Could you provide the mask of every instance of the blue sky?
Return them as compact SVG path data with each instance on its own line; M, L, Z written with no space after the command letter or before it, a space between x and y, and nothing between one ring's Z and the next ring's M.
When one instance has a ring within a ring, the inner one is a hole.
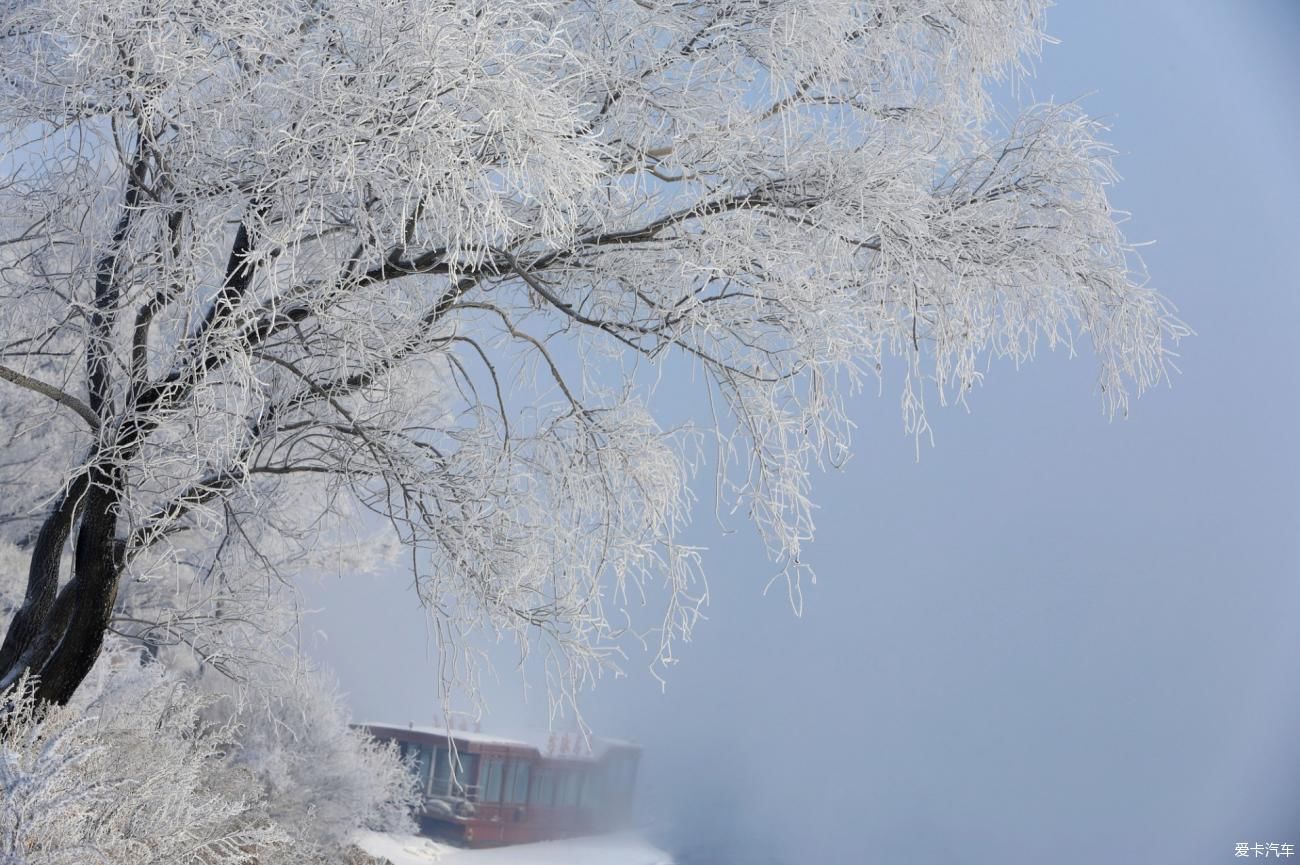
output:
M746 862L1229 863L1236 842L1300 842L1300 463L1295 446L1297 379L1300 98L1300 2L1067 0L1048 13L1054 37L1023 97L1076 99L1110 123L1122 176L1112 201L1134 215L1125 228L1130 240L1156 242L1143 251L1152 279L1199 335L1185 343L1177 380L1136 402L1128 420L1105 420L1088 357L1047 356L1022 371L996 367L970 404L935 416L937 445L916 455L898 420L896 393L857 399L855 459L817 481L818 536L811 555L820 579L797 619L780 592L762 596L768 566L750 533L721 534L702 508L696 537L711 547L711 616L682 654L665 693L633 662L629 679L603 682L585 703L596 730L646 743L642 798L666 842L750 852ZM330 634L312 648L337 673L359 716L428 721L434 702L424 626L402 576L329 582L308 592L316 626ZM499 723L545 725L545 700L523 704L508 672L488 689Z

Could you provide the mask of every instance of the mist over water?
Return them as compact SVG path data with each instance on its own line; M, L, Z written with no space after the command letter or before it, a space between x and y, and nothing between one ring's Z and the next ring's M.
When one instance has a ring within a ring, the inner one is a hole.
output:
M706 755L689 746L665 753L653 747L647 747L640 791L649 817L647 836L672 855L678 865L793 865L800 860L788 858L783 849L793 824L798 822L800 807L792 794L788 812L767 821L756 819L760 807L754 797L761 792L762 779L754 775L752 764L726 742Z

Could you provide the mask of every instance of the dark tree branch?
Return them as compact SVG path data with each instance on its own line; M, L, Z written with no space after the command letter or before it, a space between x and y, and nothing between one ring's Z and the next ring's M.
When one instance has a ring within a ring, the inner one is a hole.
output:
M97 261L90 326L90 336L87 343L87 388L89 396L89 409L98 415L104 414L108 403L111 383L109 369L110 340L121 292L118 282L117 259L138 209L147 167L143 157L137 157L129 171L123 209L112 235L108 252Z
M87 405L79 399L54 386L45 383L4 366L0 366L0 378L46 397L70 409L83 419L91 429L97 431L100 426L99 416Z

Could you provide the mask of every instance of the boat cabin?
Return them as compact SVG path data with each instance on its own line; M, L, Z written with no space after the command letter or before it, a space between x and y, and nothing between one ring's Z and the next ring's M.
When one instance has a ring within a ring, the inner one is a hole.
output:
M395 742L419 781L424 801L417 815L423 832L475 848L602 833L621 828L630 820L640 747L631 743L554 735L539 743L439 727L397 726L369 722L361 726L378 740Z

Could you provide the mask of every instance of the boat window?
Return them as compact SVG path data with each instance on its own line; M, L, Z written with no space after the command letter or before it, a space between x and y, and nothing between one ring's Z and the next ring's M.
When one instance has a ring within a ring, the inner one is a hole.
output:
M580 776L578 772L571 770L564 770L561 775L561 789L560 804L570 807L574 807L578 805L579 800Z
M557 768L552 770L553 780L553 804L558 807L568 806L576 803L570 800L573 791L573 773L564 769Z
M452 793L458 795L465 795L472 792L471 788L477 780L477 773L480 755L458 752L452 767L452 778L453 788Z
M438 795L448 795L450 791L451 776L450 755L449 748L437 748L433 771L431 793Z
M503 776L504 760L497 758L488 758L484 762L482 801L490 803L500 802L501 797Z
M507 801L512 804L523 804L527 802L529 784L530 764L520 761L512 761L510 765L511 770L510 775L511 781L509 785Z
M584 808L595 808L601 805L605 794L605 778L602 766L592 765L583 774L583 780L580 801Z
M428 791L432 756L432 749L425 745L413 746L415 756L412 765L413 770L419 781L419 789L423 792Z
M555 771L551 769L539 769L535 774L530 799L530 803L549 807L555 804L556 784Z

